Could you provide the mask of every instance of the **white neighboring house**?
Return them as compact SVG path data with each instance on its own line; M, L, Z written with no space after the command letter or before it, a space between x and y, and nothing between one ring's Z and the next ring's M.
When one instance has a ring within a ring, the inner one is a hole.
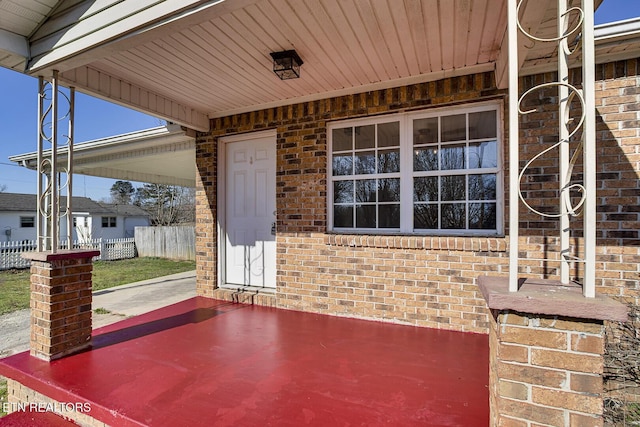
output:
M74 223L73 240L81 241L99 238L109 239L133 237L135 226L150 226L149 215L142 209L136 206L100 203L85 197L73 197L72 202ZM0 193L0 237L0 241L13 241L36 240L37 202L35 194ZM67 235L66 222L62 221L60 233L61 238ZM61 201L62 206L66 204L64 196Z

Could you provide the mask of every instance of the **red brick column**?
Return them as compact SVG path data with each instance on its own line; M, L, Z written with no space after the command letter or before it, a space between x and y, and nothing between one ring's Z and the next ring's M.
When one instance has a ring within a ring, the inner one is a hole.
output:
M562 285L549 281L526 280L518 292L509 293L507 278L480 277L478 283L492 313L490 331L490 406L492 426L532 427L537 425L601 427L603 423L603 386L604 320L624 321L627 316L625 306L605 297L583 298L580 286Z
M49 361L80 351L90 346L92 329L92 258L99 255L99 251L91 250L63 251L56 253L34 252L23 255L31 261L31 327L30 352L32 356Z

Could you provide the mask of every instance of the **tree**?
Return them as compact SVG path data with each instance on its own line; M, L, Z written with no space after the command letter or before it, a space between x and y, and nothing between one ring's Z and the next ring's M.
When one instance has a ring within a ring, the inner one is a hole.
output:
M151 217L151 220L154 225L168 225L190 223L194 222L195 218L195 198L193 189L183 187L158 184L145 184L135 190L134 203L147 211Z
M131 204L132 198L135 193L135 189L131 183L127 181L123 181L117 180L112 186L110 190L111 202L115 204L121 204L126 205Z
M6 192L7 188L7 185L2 184L1 186L0 184L0 193Z

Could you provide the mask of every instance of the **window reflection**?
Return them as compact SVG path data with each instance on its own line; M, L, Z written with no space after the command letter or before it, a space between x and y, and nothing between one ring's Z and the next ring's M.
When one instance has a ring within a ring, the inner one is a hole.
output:
M497 167L497 141L487 141L485 142L469 143L469 169L484 168L493 168Z
M376 180L372 179L373 180L356 180L356 192L355 190L356 197L356 202L362 203L367 202L376 202L376 195L377 191L376 186Z
M496 174L483 174L481 175L469 175L469 200L495 200L497 195L496 190Z
M394 178L396 179L382 179L378 180L378 202L385 202L400 201L400 179Z
M387 205L379 205L379 228L400 228L400 204L389 204Z
M351 154L346 155L334 155L332 164L333 176L350 175L353 173L353 159Z
M368 151L356 153L355 158L355 174L372 174L376 173L375 164L375 151Z
M473 139L496 138L496 113L495 109L490 111L484 111L469 114L469 139Z
M438 204L418 204L414 206L414 228L419 229L438 229Z
M333 152L340 151L353 150L352 129L353 128L349 127L350 128L334 129L332 134L333 140Z
M463 114L456 115L444 116L441 119L442 132L441 137L442 142L466 140L466 116L467 115Z
M376 228L376 205L358 205L356 208L356 227L361 228Z
M375 125L369 125L367 126L360 126L355 128L355 148L360 149L375 148Z
M454 175L452 176L441 176L441 200L446 201L466 200L466 180L464 175Z
M413 121L413 139L414 145L419 145L438 142L438 118L434 117L435 118L418 119Z
M440 151L441 169L444 170L448 170L465 169L465 145L461 144L456 144L454 145L443 145Z
M378 170L379 173L395 173L400 171L400 157L399 148L394 150L382 150L378 152L378 163L379 161Z
M334 203L353 203L354 199L354 185L353 181L349 180L350 181L338 181L334 182Z
M446 229L462 229L466 228L465 203L443 203L441 206L441 228Z
M497 224L496 214L497 215L496 203L469 203L469 229L482 229L491 230L496 228Z
M414 171L433 171L438 169L438 153L437 146L431 146L421 149L414 149Z
M349 228L353 227L353 206L335 205L334 208L334 226L337 227L349 227Z
M414 180L414 201L419 201L423 202L430 201L438 201L438 177L415 177Z
M392 122L388 123L383 123L378 125L378 147L396 147L400 145L400 139L399 122Z

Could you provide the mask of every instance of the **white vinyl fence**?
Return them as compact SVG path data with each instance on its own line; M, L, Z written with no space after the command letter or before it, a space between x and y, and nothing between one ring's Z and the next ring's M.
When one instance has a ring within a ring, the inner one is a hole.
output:
M93 260L116 260L136 257L137 255L134 238L106 239L99 238L81 242L74 240L73 249L94 249L100 251L100 255ZM0 242L0 270L16 268L25 268L30 266L30 260L23 258L21 254L27 252L35 251L37 246L36 240L26 240L22 241L10 241ZM67 244L62 244L64 249Z

